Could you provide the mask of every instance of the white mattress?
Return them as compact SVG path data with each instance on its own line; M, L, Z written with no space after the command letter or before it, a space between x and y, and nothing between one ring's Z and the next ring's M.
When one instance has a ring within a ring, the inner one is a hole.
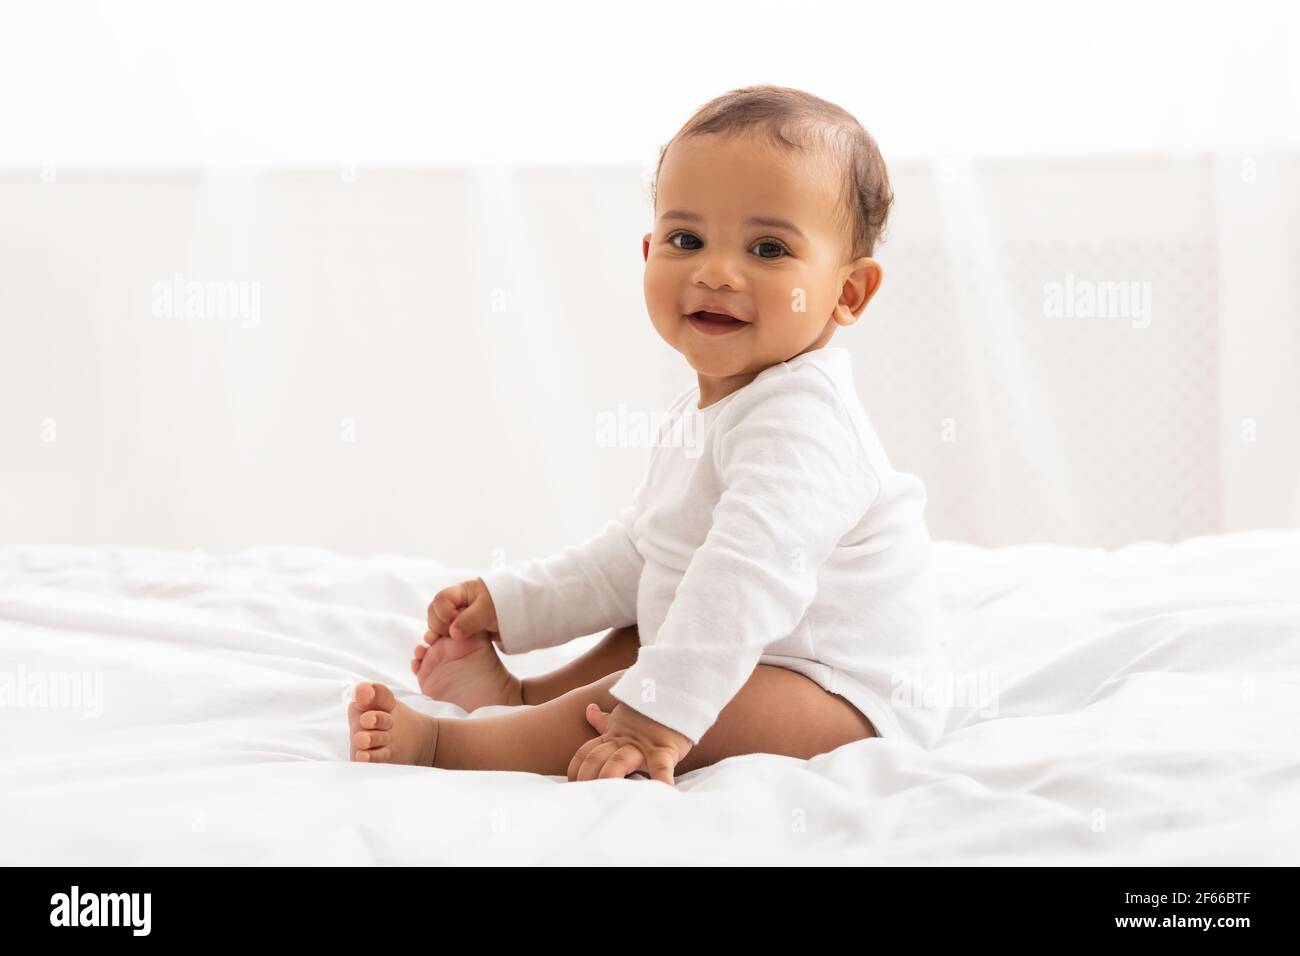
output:
M1039 544L992 550L944 542L935 546L961 693L996 690L994 703L961 695L945 738L931 752L882 739L862 741L807 762L766 755L745 756L681 776L676 790L643 778L580 784L517 772L466 773L346 762L345 698L357 678L386 681L418 699L407 663L433 592L470 571L387 555L359 561L308 548L258 548L219 558L139 548L0 548L0 662L0 776L0 862L11 864L321 863L414 864L702 862L1004 863L1298 863L1300 851L1300 531L1261 531L1100 552ZM544 670L590 646L595 637L507 661L520 674ZM58 707L41 706L33 694L57 675L89 675ZM453 705L425 702L430 713L459 715Z

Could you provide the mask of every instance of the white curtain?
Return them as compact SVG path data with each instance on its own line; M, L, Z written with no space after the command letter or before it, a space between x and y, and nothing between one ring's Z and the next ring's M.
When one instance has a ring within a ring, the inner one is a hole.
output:
M530 9L465 8L442 20L418 5L200 6L194 15L162 3L109 8L85 4L6 12L0 34L0 374L0 541L133 544L217 551L257 544L310 544L359 554L396 550L474 567L546 552L593 532L630 497L647 456L638 429L693 377L651 329L643 304L640 236L651 226L647 174L660 143L707 97L747 82L788 82L842 102L881 139L898 197L881 258L886 282L861 322L834 339L854 353L860 393L895 465L926 480L934 536L992 545L1037 539L1095 546L1294 524L1300 519L1300 127L1296 13L1284 6L1245 4L1228 25L1209 7L1134 8L1093 4L1051 15L1032 5L917 10L828 4L778 31L762 7L682 8L698 29L684 37L667 14L624 23L579 15L561 32ZM849 59L813 54L846 21L888 39ZM736 54L720 65L700 36L730 37Z

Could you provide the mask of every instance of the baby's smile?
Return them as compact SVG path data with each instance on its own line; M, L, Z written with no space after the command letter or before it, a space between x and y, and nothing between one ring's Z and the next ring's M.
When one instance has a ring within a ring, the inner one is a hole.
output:
M745 319L725 306L711 303L687 315L694 328L706 335L722 335L745 328L750 324L750 320Z

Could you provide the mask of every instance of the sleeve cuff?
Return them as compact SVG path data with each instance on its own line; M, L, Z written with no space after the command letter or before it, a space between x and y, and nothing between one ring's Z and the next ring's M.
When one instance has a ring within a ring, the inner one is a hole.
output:
M646 645L639 650L638 659L608 691L611 695L634 710L683 735L696 744L716 721L721 712L752 674L761 653L753 654L752 665L743 650L722 647L716 655L702 649ZM717 666L710 666L709 657L718 657Z
M518 577L507 567L492 569L480 576L492 599L496 613L499 642L503 651L508 654L519 654L535 649L528 641L524 621L522 588Z

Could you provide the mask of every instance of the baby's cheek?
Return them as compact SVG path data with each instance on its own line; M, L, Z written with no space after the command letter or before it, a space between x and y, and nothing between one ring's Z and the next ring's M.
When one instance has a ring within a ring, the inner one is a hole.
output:
M805 299L804 290L797 281L787 279L774 281L764 288L758 300L758 316L767 320L788 321L789 317L801 307Z
M670 277L664 275L662 270L657 270L652 266L647 269L644 286L647 307L651 314L657 317L667 317L673 310L673 304L676 293L672 285Z

